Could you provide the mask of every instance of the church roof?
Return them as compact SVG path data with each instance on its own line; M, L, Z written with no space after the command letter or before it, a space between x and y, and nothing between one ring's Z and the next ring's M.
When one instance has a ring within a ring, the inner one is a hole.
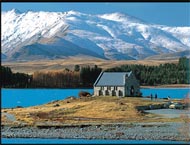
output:
M130 76L132 72L102 72L99 76L94 84L94 86L123 86L125 84L125 80L126 76L128 77Z

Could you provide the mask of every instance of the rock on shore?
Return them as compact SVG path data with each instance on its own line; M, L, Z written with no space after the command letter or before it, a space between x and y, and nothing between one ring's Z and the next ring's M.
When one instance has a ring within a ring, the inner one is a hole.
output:
M179 123L159 123L156 122L152 123L139 123L119 124L91 125L78 127L74 126L67 126L58 128L52 127L48 128L26 127L19 127L1 126L2 139L3 138L57 138L78 139L116 139L137 140L167 140L182 141L187 140L187 136L180 132L179 129L185 124Z

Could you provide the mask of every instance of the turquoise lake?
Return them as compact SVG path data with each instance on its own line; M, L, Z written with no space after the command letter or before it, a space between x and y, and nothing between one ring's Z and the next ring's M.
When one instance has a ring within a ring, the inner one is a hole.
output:
M73 96L78 97L78 93L81 91L87 91L91 93L92 94L93 93L93 89L1 89L1 107L4 108L12 108L18 106L26 107L44 104L53 101L58 100L62 100L70 96ZM158 98L165 98L170 95L171 99L183 99L189 92L189 88L157 88L151 89L153 88L150 89L141 89L143 96L150 96L151 93L154 97L154 95L157 94Z
M19 138L13 139L15 138L3 138L2 140L2 144L186 144L188 143L189 145L189 142L177 141L171 141L149 140L97 140L99 139L95 140L79 139L37 139L33 138L29 139Z

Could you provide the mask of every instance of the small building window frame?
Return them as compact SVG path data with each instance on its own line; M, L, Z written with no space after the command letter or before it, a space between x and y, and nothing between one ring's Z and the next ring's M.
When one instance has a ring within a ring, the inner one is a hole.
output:
M100 90L104 90L104 86L102 86L101 85Z

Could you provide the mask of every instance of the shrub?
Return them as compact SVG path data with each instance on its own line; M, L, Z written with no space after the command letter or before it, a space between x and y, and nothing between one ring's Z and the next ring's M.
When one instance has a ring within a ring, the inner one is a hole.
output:
M78 95L80 97L78 98L86 97L90 97L92 95L88 92L82 91L80 91Z

